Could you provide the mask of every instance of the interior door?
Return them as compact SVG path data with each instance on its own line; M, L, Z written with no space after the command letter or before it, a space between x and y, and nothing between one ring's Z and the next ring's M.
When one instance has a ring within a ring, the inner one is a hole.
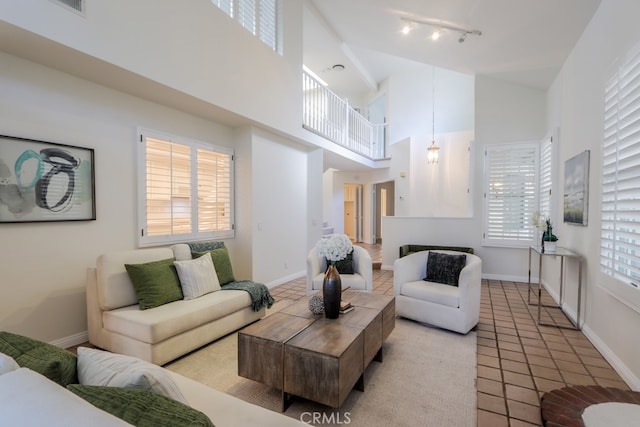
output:
M356 229L355 234L355 242L361 242L364 240L363 235L363 198L363 185L358 185L355 189L355 225Z
M356 240L355 225L355 201L344 201L344 224L345 234L352 240Z

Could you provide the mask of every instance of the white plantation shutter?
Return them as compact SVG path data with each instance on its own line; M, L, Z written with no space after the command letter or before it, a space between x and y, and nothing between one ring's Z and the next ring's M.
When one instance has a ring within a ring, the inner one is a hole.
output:
M277 25L280 20L278 14L277 0L259 0L259 17L258 22L259 26L258 33L258 37L267 45L276 51L280 51L278 48L278 27Z
M256 33L256 21L257 17L256 12L256 1L260 0L238 0L238 5L236 19L242 26L250 32L255 35Z
M214 232L230 230L232 226L232 178L233 173L232 166L232 154L217 152L211 150L197 149L198 191L198 232Z
M534 236L534 228L531 223L532 214L538 209L538 144L533 143L521 144L514 143L488 146L485 152L485 228L483 238L483 245L508 246L525 246L533 244Z
M552 208L551 203L552 180L553 152L552 138L550 137L541 142L540 149L540 162L539 185L539 211L543 217L551 217L552 214L551 209Z
M604 136L603 140L601 220L601 272L622 282L635 287L640 287L640 54L636 54L626 63L620 69L605 86Z
M212 0L212 3L238 22L242 26L279 54L282 54L282 0Z
M146 130L140 134L141 147L140 190L140 245L164 244L195 239L233 237L233 151L225 148L216 147L183 138L161 135Z
M212 0L213 4L215 5L228 15L228 16L233 17L234 15L233 0Z
M187 146L153 138L147 138L146 145L147 149L146 162L146 188L147 236L156 236L186 234L191 233L191 209L190 196L191 192L190 167L190 148Z

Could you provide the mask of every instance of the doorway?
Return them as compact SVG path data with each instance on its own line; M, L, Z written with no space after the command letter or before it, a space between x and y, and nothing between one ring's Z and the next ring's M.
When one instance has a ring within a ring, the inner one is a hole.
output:
M363 242L363 184L344 184L344 227L345 233L353 242Z
M382 182L374 185L372 190L373 201L372 205L374 210L373 215L375 219L372 223L372 231L373 241L377 244L381 244L383 238L381 225L383 216L394 216L395 204L395 185L394 181Z

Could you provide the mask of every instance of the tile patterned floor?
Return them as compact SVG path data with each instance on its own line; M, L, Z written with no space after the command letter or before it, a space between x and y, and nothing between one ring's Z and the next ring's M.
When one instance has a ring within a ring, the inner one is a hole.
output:
M580 331L537 325L537 307L528 304L526 283L483 280L482 288L480 321L476 329L478 338L477 346L478 427L512 427L541 426L540 397L546 392L567 386L584 385L596 385L630 390L627 385ZM276 300L283 299L297 300L306 297L306 278L300 278L273 288L271 292ZM393 296L393 271L374 269L374 292ZM559 309L544 309L543 320L553 319L556 323L569 323ZM381 262L381 245L358 244L370 250L374 262ZM545 293L542 301L547 304L553 301Z

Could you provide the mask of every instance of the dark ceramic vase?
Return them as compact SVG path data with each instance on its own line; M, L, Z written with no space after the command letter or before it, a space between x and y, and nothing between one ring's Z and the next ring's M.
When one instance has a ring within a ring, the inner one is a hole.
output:
M323 283L323 296L325 317L329 319L334 319L338 318L341 298L341 281L339 273L334 265L330 265L326 271Z

